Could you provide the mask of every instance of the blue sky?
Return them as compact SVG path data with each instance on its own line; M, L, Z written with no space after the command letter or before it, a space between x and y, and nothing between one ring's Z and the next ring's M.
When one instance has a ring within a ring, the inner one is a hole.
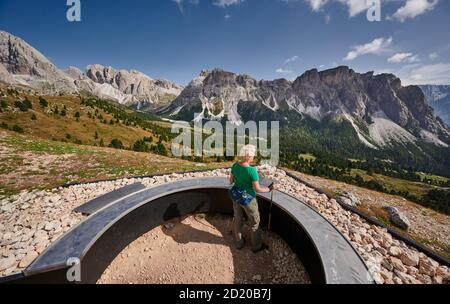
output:
M423 83L450 84L450 0L382 0L381 12L382 22L368 22L366 15L365 0L146 0L81 0L81 22L69 23L66 18L67 0L0 0L0 28L24 39L44 54L61 69L71 65L84 69L86 65L96 63L117 68L136 69L156 78L165 78L185 85L203 69L218 67L235 72L248 74L258 79L294 78L311 68L325 69L340 65L348 65L357 71L391 72L400 76L405 83L412 84Z

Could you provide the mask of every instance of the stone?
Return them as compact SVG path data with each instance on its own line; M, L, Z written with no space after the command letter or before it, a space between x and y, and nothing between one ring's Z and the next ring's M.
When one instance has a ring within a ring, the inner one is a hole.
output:
M253 280L257 281L261 281L262 279L261 275L255 275L254 277L253 275Z
M391 257L390 260L391 263L394 268L401 272L406 272L406 269L401 260L397 258L393 257Z
M410 223L407 217L396 208L391 206L385 206L384 209L388 212L390 217L390 221L396 226L402 229L407 230L409 229L410 225Z
M401 255L402 253L402 249L398 247L394 246L391 246L389 249L389 254L395 257L397 257Z
M393 276L392 272L385 269L383 269L380 273L380 275L386 280L384 281L388 280L392 280Z
M24 268L28 266L38 257L38 253L34 251L32 251L28 253L27 254L20 262L19 265L20 268Z
M53 227L53 223L49 222L47 222L44 227L44 230L47 231L52 231L54 226Z
M403 264L407 266L412 266L414 267L418 265L419 263L419 255L418 253L410 252L403 252L399 257Z
M11 257L0 259L0 271L3 271L13 267L17 265L17 263L15 257L11 256Z
M394 268L392 264L389 260L386 259L388 258L384 258L381 263L381 265L389 271L393 271Z
M428 262L421 260L419 263L419 272L420 274L424 274L429 276L432 277L434 276L436 271L432 264Z

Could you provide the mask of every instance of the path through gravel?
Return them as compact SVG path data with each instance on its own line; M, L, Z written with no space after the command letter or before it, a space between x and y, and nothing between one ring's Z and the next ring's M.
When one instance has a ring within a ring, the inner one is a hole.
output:
M310 283L308 275L298 258L284 241L275 234L264 231L263 235L265 242L269 245L269 249L256 255L251 252L249 244L242 250L236 250L233 245L233 239L231 233L231 218L218 215L209 216L197 215L174 221L161 227L154 229L132 243L112 262L99 281L100 284L206 284L261 283ZM249 232L247 228L246 234L247 240Z

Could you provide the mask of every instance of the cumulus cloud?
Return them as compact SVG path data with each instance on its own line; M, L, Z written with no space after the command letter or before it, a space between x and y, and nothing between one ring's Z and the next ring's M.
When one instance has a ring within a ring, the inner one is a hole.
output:
M363 12L368 10L372 5L370 2L363 0L339 0L339 2L347 6L348 8L349 13L350 17L353 17Z
M244 1L242 0L216 0L213 4L220 7L224 8L233 5L239 4Z
M425 65L411 65L404 68L400 70L399 75L404 83L410 85L422 85L426 84L435 85L450 85L450 64L438 63L439 64Z
M344 59L344 61L351 61L362 55L372 54L379 55L387 51L393 40L391 36L390 38L378 38L373 40L373 41L363 45L358 45L354 47L352 51L348 52L347 56Z
M406 21L407 19L411 19L423 14L434 9L440 1L438 0L406 0L405 5L399 8L394 14L392 18L396 19L402 22Z
M283 74L292 74L293 72L292 70L282 69L284 68L280 68L276 70L276 73Z
M306 1L311 7L313 11L320 11L325 4L327 4L328 0L306 0Z
M393 63L398 63L407 62L411 63L420 61L417 55L415 55L411 53L397 53L395 54L389 58L388 57L388 62Z

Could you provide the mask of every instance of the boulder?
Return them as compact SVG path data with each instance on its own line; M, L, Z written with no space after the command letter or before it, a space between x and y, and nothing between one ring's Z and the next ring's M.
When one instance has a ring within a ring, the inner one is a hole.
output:
M390 221L396 226L401 229L408 230L410 226L410 223L407 217L396 208L391 206L387 206L383 208L388 212L390 217Z

